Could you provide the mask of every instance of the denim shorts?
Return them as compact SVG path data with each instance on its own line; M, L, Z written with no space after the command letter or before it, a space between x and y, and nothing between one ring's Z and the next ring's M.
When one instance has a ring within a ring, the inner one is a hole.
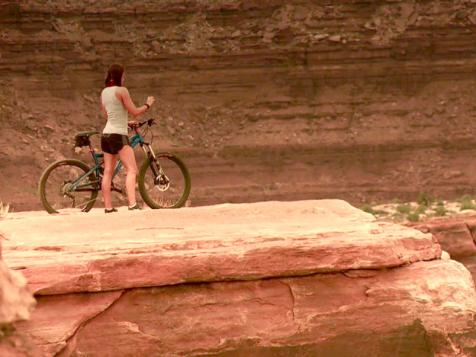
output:
M124 145L129 145L129 140L127 135L115 134L102 134L101 139L101 148L103 152L115 155L122 149Z

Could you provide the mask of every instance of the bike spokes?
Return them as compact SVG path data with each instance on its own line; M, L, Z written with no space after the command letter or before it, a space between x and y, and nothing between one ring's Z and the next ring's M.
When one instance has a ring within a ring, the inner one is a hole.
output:
M93 202L96 198L93 192L97 192L98 184L94 174L88 176L84 169L80 167L72 165L59 165L50 171L47 180L44 185L44 195L51 208L58 212L65 211L83 211L89 208L89 204Z
M143 187L149 202L146 204L153 203L152 208L168 208L183 206L184 193L188 190L187 186L188 184L181 167L177 163L177 161L167 156L161 156L155 161L151 161L149 166L144 174L144 178Z

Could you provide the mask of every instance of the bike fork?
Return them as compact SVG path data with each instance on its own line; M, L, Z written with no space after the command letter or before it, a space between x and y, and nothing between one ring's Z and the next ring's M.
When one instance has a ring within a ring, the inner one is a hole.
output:
M153 150L149 145L147 150L143 145L142 148L147 158L149 159L150 163L150 167L153 173L155 178L157 178L161 172L162 171L160 165L157 160L155 154ZM157 165L159 172L156 172L156 166ZM156 165L153 165L154 162Z

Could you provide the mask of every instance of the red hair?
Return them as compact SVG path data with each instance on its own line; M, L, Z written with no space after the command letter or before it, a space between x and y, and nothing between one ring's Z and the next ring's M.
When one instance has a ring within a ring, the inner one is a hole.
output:
M122 78L124 71L124 67L118 64L114 64L109 67L105 81L105 85L106 87L115 86L121 86Z

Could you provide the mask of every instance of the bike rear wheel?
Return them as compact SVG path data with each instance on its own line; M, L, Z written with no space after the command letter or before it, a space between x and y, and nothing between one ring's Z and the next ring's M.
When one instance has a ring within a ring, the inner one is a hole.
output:
M90 167L82 161L71 159L55 162L45 169L40 179L39 186L39 193L43 206L47 212L51 213L70 212L88 212L94 205L98 194L99 186L99 182L94 172L86 175L90 170Z
M156 160L145 159L140 169L138 179L139 192L145 203L150 207L154 209L163 208L179 208L184 206L190 193L191 185L191 180L188 170L183 162L177 157L171 154L165 153L156 154Z

